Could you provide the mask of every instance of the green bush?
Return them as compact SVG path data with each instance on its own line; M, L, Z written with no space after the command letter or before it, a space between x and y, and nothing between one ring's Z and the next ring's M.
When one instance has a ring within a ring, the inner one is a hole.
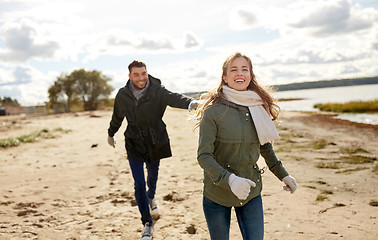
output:
M377 100L369 101L357 101L340 104L341 103L333 103L317 104L313 106L321 111L335 112L348 113L362 113L371 112L375 113L378 112L378 98Z

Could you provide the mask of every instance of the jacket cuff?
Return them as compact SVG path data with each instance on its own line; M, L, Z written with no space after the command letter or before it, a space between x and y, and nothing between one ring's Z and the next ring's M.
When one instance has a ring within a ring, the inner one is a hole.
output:
M109 130L108 131L108 136L113 137L114 137L115 134L113 133Z

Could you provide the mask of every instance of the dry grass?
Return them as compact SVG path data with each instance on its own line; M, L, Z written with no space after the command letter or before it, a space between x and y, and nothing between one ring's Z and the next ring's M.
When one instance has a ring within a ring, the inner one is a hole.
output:
M357 155L354 155L345 157L342 158L346 159L348 164L363 164L372 163L376 161L377 159L376 157L372 157Z
M321 162L322 163L318 163L314 166L318 168L329 169L338 169L340 168L339 163L335 162L331 163L327 163Z
M66 133L70 131L71 130L63 130L62 128L58 128L51 131L47 129L41 129L43 130L33 132L29 134L22 135L18 137L10 138L0 139L0 148L5 148L18 146L22 143L30 143L38 141L39 139L43 139L54 138L58 135L54 134L57 132L61 132Z
M370 206L374 206L374 207L378 206L378 200L371 200L369 203Z
M328 200L328 197L322 194L319 194L316 199L316 201L321 201Z

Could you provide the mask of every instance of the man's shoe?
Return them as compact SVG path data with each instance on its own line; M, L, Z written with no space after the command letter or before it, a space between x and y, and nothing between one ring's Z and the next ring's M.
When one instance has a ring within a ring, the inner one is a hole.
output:
M149 199L150 215L151 213L151 215L154 219L159 218L159 214L156 201L154 200L156 199Z
M148 223L145 223L142 233L142 235L141 240L150 240L152 239L152 235L153 229L152 223L146 222Z

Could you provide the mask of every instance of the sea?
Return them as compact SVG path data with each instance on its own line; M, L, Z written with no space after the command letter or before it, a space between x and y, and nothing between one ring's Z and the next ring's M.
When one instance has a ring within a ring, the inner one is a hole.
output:
M288 91L278 91L273 94L275 98L280 98L284 99L293 98L297 99L298 98L304 100L282 101L278 102L278 104L282 110L297 111L319 112L318 108L314 108L314 104L325 103L344 103L354 101L363 101L378 100L378 84L371 84L369 85L360 85L337 87L320 88ZM337 118L357 122L375 125L378 125L378 113L369 114L351 113L343 113L334 117Z

